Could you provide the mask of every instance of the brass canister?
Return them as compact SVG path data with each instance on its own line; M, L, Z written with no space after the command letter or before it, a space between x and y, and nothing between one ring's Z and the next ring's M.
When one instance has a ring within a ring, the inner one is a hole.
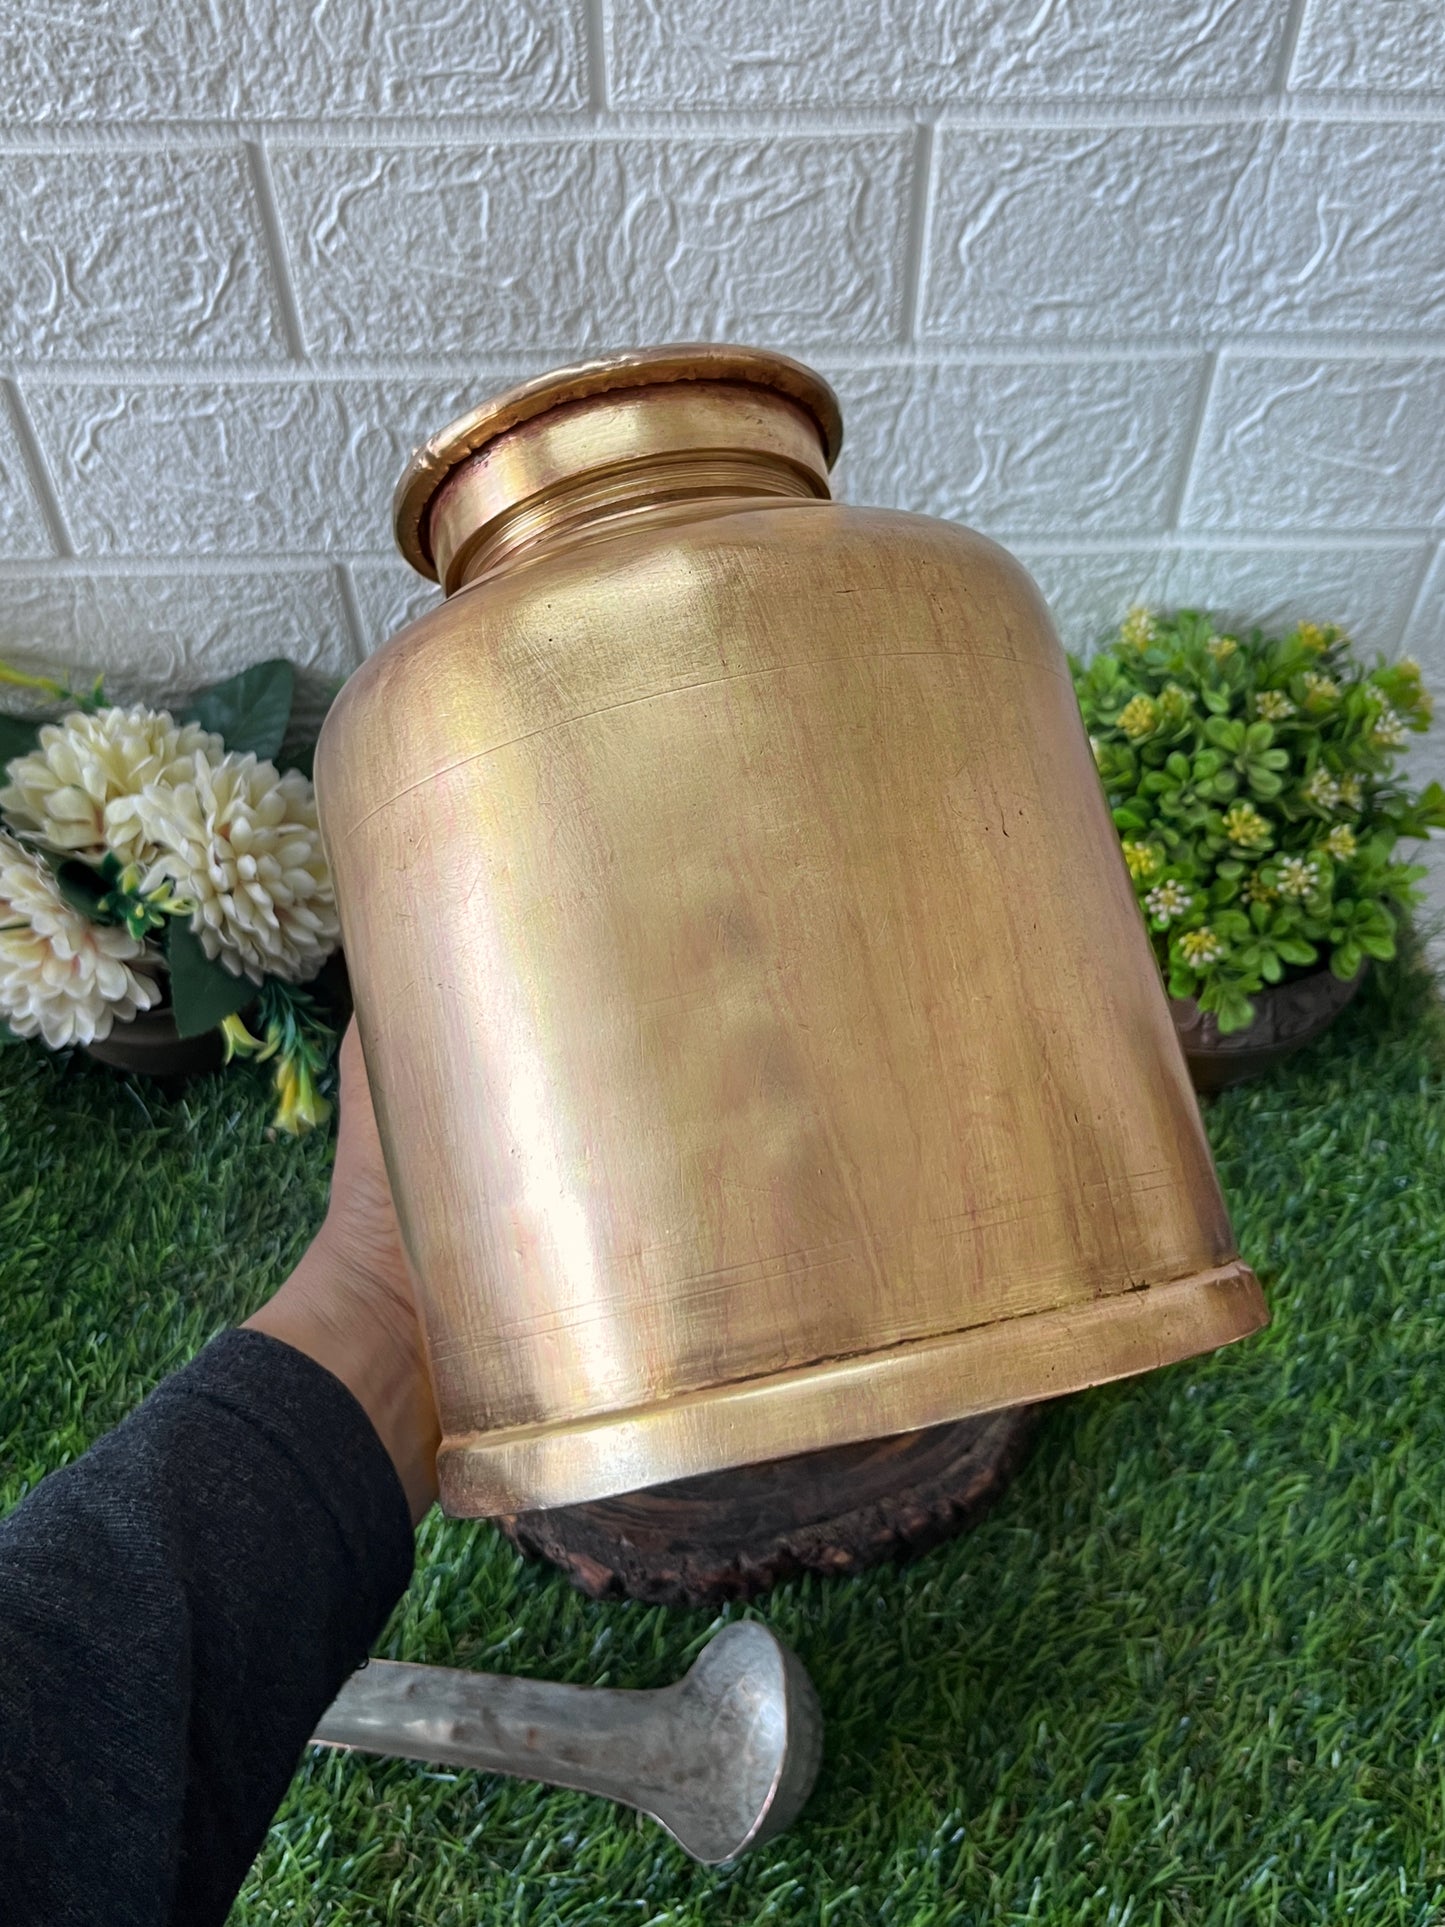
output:
M835 504L826 479L842 433L836 398L819 376L779 355L735 347L682 347L611 357L527 383L456 421L414 456L396 496L401 550L447 594L354 675L327 721L316 765L321 814L391 1179L417 1283L442 1424L442 1503L465 1516L560 1505L724 1467L926 1426L1139 1372L1237 1339L1265 1322L1259 1285L1238 1259L1193 1094L1045 604L1023 569L992 541L937 519Z

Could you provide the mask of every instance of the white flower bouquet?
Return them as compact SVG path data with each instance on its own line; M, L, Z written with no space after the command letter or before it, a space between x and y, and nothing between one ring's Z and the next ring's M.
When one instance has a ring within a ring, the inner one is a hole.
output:
M324 1121L330 1108L317 1087L336 1041L317 998L305 990L338 944L339 925L308 771L276 762L290 722L294 684L292 665L276 661L258 665L194 698L182 713L107 704L100 683L86 693L0 664L0 681L63 710L55 721L0 715L0 1043L37 1038L52 1049L97 1045L138 1015L168 1007L180 1039L220 1031L226 1060L247 1054L274 1060L279 1128L296 1134Z

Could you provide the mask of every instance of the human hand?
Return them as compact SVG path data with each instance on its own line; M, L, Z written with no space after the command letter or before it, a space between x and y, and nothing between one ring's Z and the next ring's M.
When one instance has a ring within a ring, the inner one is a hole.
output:
M340 1055L340 1120L330 1200L324 1224L294 1273L246 1324L307 1353L344 1382L365 1409L393 1461L416 1522L436 1499L436 1459L439 1431L406 1257L391 1197L355 1020L345 1034Z
M340 1088L339 1123L329 1207L318 1241L324 1243L333 1262L367 1284L379 1300L415 1320L412 1283L389 1185L357 1025L353 1018L345 1032L339 1056Z

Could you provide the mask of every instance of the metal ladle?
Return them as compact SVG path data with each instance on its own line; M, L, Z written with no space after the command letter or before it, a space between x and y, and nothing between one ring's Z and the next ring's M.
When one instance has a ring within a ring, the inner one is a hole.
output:
M711 1640L682 1679L660 1690L614 1690L376 1659L349 1680L313 1734L314 1743L496 1772L599 1795L651 1815L694 1858L710 1866L731 1860L791 1825L812 1789L821 1757L822 1720L812 1683L798 1658L759 1622L730 1623Z

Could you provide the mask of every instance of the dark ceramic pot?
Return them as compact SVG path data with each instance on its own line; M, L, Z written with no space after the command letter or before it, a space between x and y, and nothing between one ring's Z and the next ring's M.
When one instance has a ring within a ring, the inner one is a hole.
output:
M1316 972L1254 994L1255 1020L1244 1030L1220 1037L1213 1015L1201 1014L1194 999L1171 999L1171 1010L1197 1092L1212 1093L1261 1074L1317 1039L1353 999L1365 977L1366 963L1349 982L1338 980L1329 970Z
M114 1027L106 1039L83 1047L88 1055L112 1067L154 1077L177 1078L218 1071L224 1062L224 1041L219 1028L186 1039L179 1036L169 1005L162 1005ZM313 983L339 1033L351 1017L352 1003L344 956L337 950L324 966ZM250 1011L248 1006L239 1013L244 1020Z
M88 1055L112 1067L154 1077L180 1077L208 1073L219 1069L224 1061L224 1040L218 1028L187 1039L180 1036L168 1004L142 1013L127 1022L115 1024L106 1038L83 1047Z

